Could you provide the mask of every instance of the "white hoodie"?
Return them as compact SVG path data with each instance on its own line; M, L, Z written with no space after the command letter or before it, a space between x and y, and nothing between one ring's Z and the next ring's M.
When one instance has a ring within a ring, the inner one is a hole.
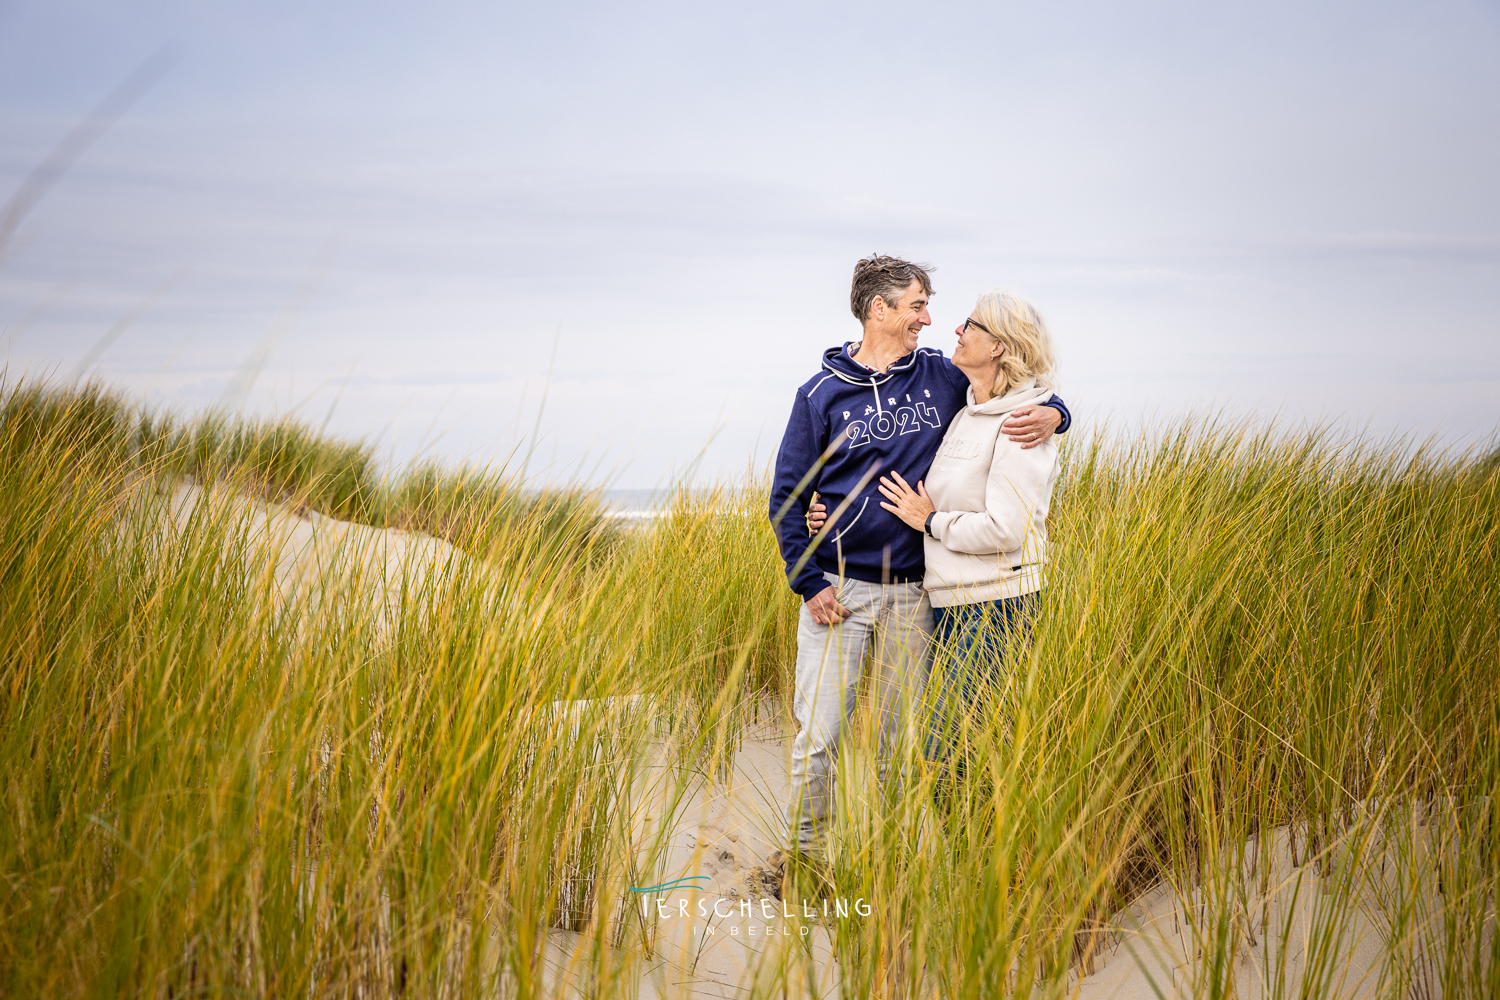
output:
M952 421L926 478L925 486L938 512L931 518L931 535L925 539L925 587L933 607L944 607L1016 597L1042 589L1046 539L1045 524L1052 489L1060 468L1054 439L1028 450L1001 434L1001 425L1016 407L1043 404L1053 393L1030 380L1004 396L975 405L972 386L967 395L968 404Z

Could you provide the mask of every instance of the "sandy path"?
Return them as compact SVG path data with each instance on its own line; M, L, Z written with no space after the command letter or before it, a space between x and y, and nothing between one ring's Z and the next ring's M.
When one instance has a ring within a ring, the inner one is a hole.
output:
M837 970L827 929L812 915L773 897L765 868L783 833L782 802L786 793L790 740L778 723L764 723L747 733L723 782L711 782L706 775L691 776L683 787L663 747L638 775L633 821L643 851L650 853L649 831L658 829L663 813L672 813L673 821L658 857L656 885L689 878L693 881L654 891L628 893L627 904L636 907L642 924L652 928L652 953L644 958L639 975L642 998L744 996L759 975L779 979L785 966L793 996L839 997ZM579 981L580 954L585 944L579 935L555 930L550 961L554 983Z

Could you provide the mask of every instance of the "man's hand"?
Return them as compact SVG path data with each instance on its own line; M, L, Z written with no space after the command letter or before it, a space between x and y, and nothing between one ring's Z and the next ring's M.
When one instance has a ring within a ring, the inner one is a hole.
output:
M1010 440L1021 444L1022 450L1032 448L1050 439L1062 421L1062 414L1056 407L1027 405L1016 408L1002 425L1002 429Z
M806 601L806 606L816 623L823 625L834 625L840 623L853 613L838 602L836 586L831 585Z

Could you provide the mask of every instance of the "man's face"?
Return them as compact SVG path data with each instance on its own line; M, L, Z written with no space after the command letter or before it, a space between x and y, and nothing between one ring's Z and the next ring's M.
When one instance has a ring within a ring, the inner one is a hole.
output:
M908 353L916 350L922 328L932 324L928 308L929 295L922 288L920 282L914 279L907 287L897 304L886 303L882 327L888 332L902 335L904 344Z

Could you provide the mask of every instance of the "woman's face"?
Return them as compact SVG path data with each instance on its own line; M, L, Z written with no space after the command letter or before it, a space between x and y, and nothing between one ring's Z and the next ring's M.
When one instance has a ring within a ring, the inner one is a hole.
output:
M958 340L952 359L955 365L963 369L980 369L992 365L1003 350L1003 344L985 332L980 321L973 314L955 329Z

